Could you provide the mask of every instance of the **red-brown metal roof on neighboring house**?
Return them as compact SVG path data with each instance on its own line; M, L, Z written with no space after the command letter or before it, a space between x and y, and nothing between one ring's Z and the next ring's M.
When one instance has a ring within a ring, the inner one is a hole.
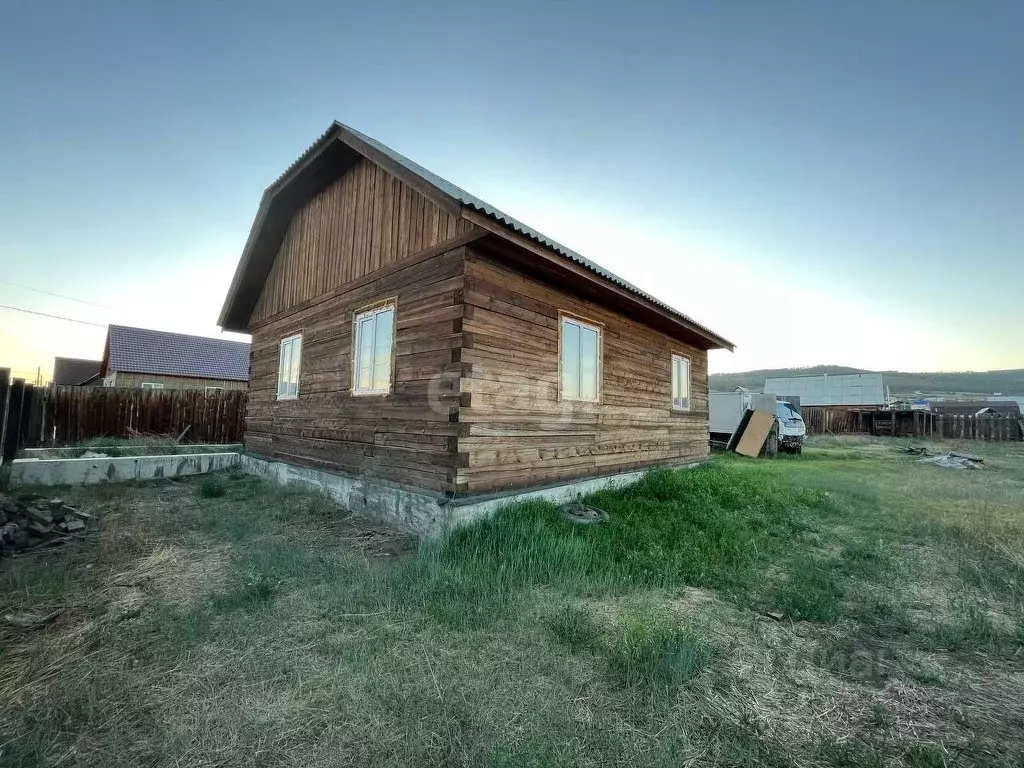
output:
M228 380L249 381L249 343L118 325L109 325L107 341L106 372L113 371Z

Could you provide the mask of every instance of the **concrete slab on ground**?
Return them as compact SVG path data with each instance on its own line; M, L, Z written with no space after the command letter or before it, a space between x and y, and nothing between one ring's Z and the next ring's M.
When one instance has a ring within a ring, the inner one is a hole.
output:
M223 469L240 464L240 454L232 452L101 458L38 459L34 458L16 459L10 464L10 487L30 485L86 485L113 482L123 482L185 476L205 473Z
M123 445L77 447L26 448L22 450L23 458L61 458L66 455L70 457L77 452L90 451L96 453L103 453L107 451L114 451L123 452L132 450L132 445ZM243 449L243 444L180 444L181 455L199 453L226 452L235 452L240 453ZM166 451L166 447L162 447L153 449ZM141 452L137 455L143 456L149 455ZM166 453L162 453L158 455L172 455Z

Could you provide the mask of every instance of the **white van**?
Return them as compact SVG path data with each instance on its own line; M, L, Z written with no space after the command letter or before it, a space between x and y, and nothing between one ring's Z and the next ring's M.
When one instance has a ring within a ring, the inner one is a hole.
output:
M795 453L801 453L806 433L806 427L799 412L789 402L776 400L774 395L766 395L744 392L710 393L709 404L710 408L709 426L712 439L727 442L739 424L746 410L753 408L770 409L773 399L778 425L780 450Z
M794 408L790 402L779 400L776 404L776 413L779 425L779 444L780 450L800 454L806 435L806 426L800 413Z

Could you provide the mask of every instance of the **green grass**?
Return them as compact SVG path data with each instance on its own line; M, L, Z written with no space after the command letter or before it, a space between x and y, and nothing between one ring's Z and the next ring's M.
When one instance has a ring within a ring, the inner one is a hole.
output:
M575 604L567 604L552 612L546 619L545 624L553 637L572 651L577 652L594 648L601 635L601 628L592 615L586 608Z
M624 685L662 688L675 686L690 681L702 671L709 661L710 653L706 643L693 632L680 626L678 619L654 607L647 607L636 612L628 613L619 619L606 653L613 672Z
M596 494L585 500L610 514L601 525L573 526L543 502L516 507L420 547L340 510L330 498L230 472L179 482L69 489L62 496L99 516L100 525L65 553L6 561L0 567L0 615L57 615L31 630L0 623L0 765L165 766L177 765L602 766L1004 765L1024 759L1019 705L1024 689L1015 671L1024 655L1024 446L973 445L991 467L982 472L957 472L921 465L884 440L812 440L804 454L768 463L723 456L696 470L652 472L633 487Z
M578 526L561 519L553 505L541 502L522 505L460 530L441 543L425 546L416 565L418 580L433 578L421 571L439 571L447 579L470 574L473 586L499 598L533 586L554 584L586 594L665 588L685 584L738 593L760 578L759 567L788 548L792 538L812 528L812 518L837 514L834 501L824 493L788 486L772 474L731 465L703 466L687 472L658 471L649 473L636 486L620 491L595 494L587 501L608 511L609 521L595 526Z
M204 478L199 484L196 489L196 496L207 499L218 498L225 494L225 486L221 479L215 475L211 475Z
M773 591L771 603L776 610L797 621L832 622L841 616L845 596L843 584L832 571L832 567L829 562L811 556L801 555L789 561L785 579Z

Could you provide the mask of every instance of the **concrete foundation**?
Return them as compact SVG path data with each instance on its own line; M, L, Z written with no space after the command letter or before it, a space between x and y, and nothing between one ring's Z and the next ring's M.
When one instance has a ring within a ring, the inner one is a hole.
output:
M241 454L230 452L153 456L141 456L99 459L85 458L55 459L16 459L11 463L9 483L11 487L30 485L85 485L112 482L121 482L167 478L199 474L227 468L239 464Z
M416 535L432 537L442 535L454 528L491 515L506 506L532 500L542 500L561 504L603 489L622 487L637 482L646 471L631 472L586 479L524 491L452 499L440 494L406 488L372 478L357 478L327 471L304 467L243 454L240 461L244 471L270 479L279 484L297 483L324 491L347 509L392 523ZM677 466L677 468L694 466L700 462Z

